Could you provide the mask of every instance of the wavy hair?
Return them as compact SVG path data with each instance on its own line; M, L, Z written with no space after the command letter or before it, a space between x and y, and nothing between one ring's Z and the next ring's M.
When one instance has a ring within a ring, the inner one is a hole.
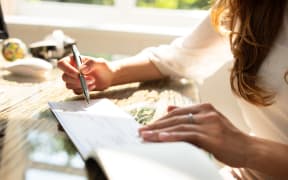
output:
M217 0L212 7L211 18L212 22L215 27L226 26L230 32L230 37L231 50L234 56L235 61L231 71L230 80L230 84L233 92L247 101L256 105L267 106L273 104L274 93L262 88L256 83L259 79L257 74L261 66L268 54L275 41L283 23L286 4L286 0L279 0L275 1L269 0ZM284 76L285 81L288 82L288 70Z

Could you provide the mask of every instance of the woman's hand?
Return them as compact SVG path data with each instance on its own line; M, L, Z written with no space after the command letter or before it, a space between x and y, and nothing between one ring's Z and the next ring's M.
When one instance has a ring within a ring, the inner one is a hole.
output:
M247 146L250 146L250 137L242 132L231 124L227 118L220 113L210 104L201 104L182 108L176 107L172 107L168 108L168 114L152 124L143 127L138 130L142 138L146 141L166 142L175 141L185 141L198 146L213 154L216 158L224 163L234 167L241 167L245 166L247 161L246 152Z
M112 85L111 84L113 79L113 68L109 66L108 62L104 59L100 58L93 58L89 57L81 56L81 59L83 63L80 68L81 73L84 75L88 88L90 91L95 90L103 90L107 88ZM60 60L57 65L64 72L62 76L62 78L65 82L68 89L72 89L73 90L75 94L81 94L82 90L79 78L79 72L76 66L73 56L69 56L71 57L66 57Z

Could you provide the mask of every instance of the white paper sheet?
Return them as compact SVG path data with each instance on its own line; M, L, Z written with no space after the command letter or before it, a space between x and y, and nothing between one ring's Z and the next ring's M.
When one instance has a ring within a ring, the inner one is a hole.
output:
M93 100L87 105L85 101L79 101L57 102L58 103L49 102L49 106L66 132L69 136L80 152L80 153L85 159L89 153L94 149L101 147L109 147L134 144L138 144L141 143L141 139L138 136L138 128L141 126L134 119L132 116L125 112L117 106L107 99L102 99L98 100Z

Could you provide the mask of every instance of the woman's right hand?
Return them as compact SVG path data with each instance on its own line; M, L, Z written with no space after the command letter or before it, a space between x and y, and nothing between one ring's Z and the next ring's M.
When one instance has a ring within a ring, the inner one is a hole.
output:
M81 73L84 75L88 88L90 91L97 90L103 90L111 86L112 85L113 75L114 74L112 66L104 59L102 58L94 58L85 56L81 56L81 59L83 63L80 68ZM57 66L64 72L62 76L62 78L66 84L66 87L73 90L75 94L81 94L82 90L79 78L79 72L76 66L73 56L69 56L59 60Z

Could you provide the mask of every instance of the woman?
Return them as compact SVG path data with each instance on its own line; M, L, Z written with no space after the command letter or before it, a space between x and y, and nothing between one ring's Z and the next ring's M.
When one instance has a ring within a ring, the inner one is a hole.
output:
M247 121L253 135L246 134L238 129L212 104L207 103L186 107L170 107L168 114L152 124L142 127L139 131L144 140L160 142L171 141L185 141L198 146L213 154L220 161L232 167L236 167L238 171L232 171L235 177L245 179L275 179L288 178L288 110L287 106L288 98L288 6L285 0L272 1L268 0L219 0L214 5L209 16L200 23L195 30L187 36L177 39L170 44L144 50L136 56L110 63L103 59L96 59L85 57L81 70L85 76L90 90L102 90L113 85L137 81L143 81L168 77L189 77L201 81L208 77L229 60L234 60L230 78L230 85L239 103L245 121ZM77 94L82 93L78 77L78 73L72 58L66 58L58 62L58 67L64 71L63 79L66 83L67 88L71 89ZM225 37L228 33L230 38Z

